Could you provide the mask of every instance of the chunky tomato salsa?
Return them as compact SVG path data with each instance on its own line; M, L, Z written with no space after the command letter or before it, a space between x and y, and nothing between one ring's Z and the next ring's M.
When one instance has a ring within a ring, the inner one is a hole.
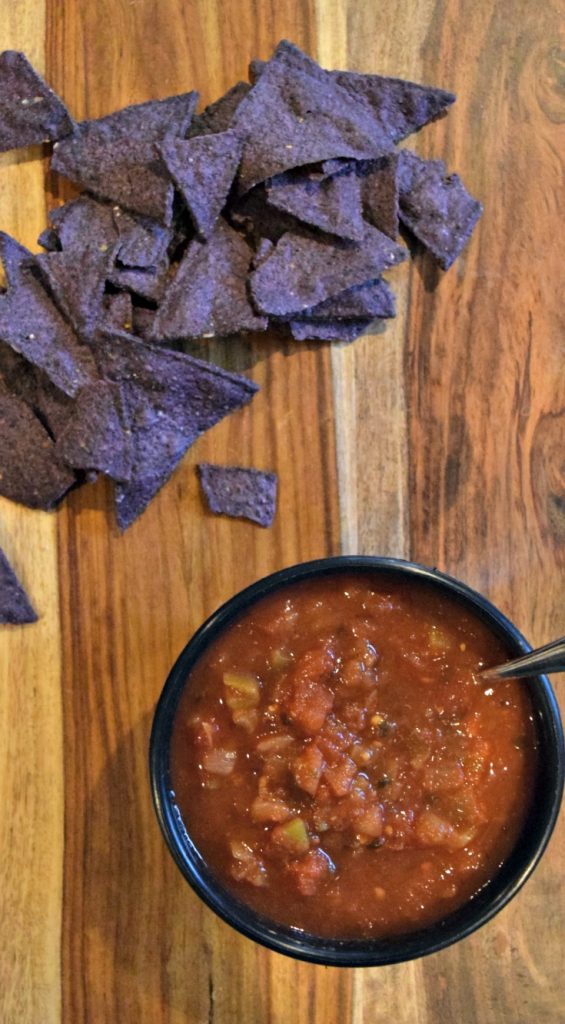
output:
M536 767L535 729L526 685L519 681L482 682L476 675L482 667L506 660L509 652L483 622L455 599L424 583L395 576L338 574L292 585L259 601L218 637L191 671L176 715L171 752L172 784L186 827L217 879L241 900L273 920L325 937L381 937L408 932L435 922L472 897L492 877L515 844L529 806Z

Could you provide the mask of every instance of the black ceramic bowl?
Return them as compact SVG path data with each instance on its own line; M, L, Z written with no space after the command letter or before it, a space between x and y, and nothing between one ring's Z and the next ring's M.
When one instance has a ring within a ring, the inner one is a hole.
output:
M353 967L391 964L433 953L471 934L490 919L512 899L536 867L550 838L561 803L565 768L563 733L557 702L546 676L533 677L529 682L536 721L539 750L539 767L532 807L518 843L498 874L470 901L438 923L419 931L389 939L343 940L321 938L269 921L235 898L216 881L186 830L171 787L169 757L172 728L179 699L191 669L209 643L235 618L261 598L279 588L312 577L339 572L393 573L426 581L473 610L505 644L512 656L518 656L532 649L513 625L486 599L462 583L438 571L404 561L379 557L342 556L301 564L266 577L234 596L208 619L187 644L170 672L156 710L150 742L150 769L153 798L158 820L170 851L186 880L210 908L241 933L280 953L320 964Z

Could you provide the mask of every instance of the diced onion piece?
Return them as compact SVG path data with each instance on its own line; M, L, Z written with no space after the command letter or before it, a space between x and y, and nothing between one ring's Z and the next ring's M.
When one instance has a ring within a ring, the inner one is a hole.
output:
M293 742L293 737L287 734L279 734L281 733L266 737L258 741L256 747L256 751L263 756L280 753L287 749Z
M285 849L292 854L298 856L307 853L310 847L310 841L307 828L303 820L298 817L296 817L282 825L278 825L273 829L271 834L274 842Z
M231 869L232 877L239 881L246 881L258 887L263 887L268 884L268 878L266 868L251 846L242 841L232 840L230 843L230 849L235 862Z
M259 680L251 673L242 673L226 672L223 676L223 681L226 688L226 702L231 711L247 710L258 706L260 698L260 687Z
M292 659L291 654L286 650L282 648L277 648L271 653L270 662L272 668L279 671L283 670L291 663Z
M249 709L245 709L232 712L232 717L234 724L238 725L245 729L248 733L252 734L256 730L259 719L258 711L253 708Z
M236 751L233 751L217 748L205 752L202 759L202 764L206 771L216 775L226 776L232 773L235 766L237 756Z
M257 796L251 805L250 811L252 820L259 823L278 823L283 822L291 817L292 812L286 804L281 799L267 794Z

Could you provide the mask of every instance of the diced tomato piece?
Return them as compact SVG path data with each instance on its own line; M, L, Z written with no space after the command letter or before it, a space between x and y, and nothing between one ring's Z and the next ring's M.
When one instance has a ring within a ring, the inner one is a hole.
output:
M330 876L335 870L334 864L325 852L319 848L311 851L305 856L289 865L289 872L293 878L300 893L306 896L314 895L322 881Z
M455 761L441 758L433 760L426 765L423 774L423 781L425 789L431 793L444 792L448 792L459 789L462 785L464 779L463 768Z
M380 804L374 804L363 812L356 822L359 833L362 837L367 837L370 839L378 838L382 835L383 829L383 813Z
M347 795L351 789L353 782L358 770L357 766L353 760L346 756L342 756L335 765L327 766L324 770L324 778L335 796L340 797Z
M292 769L295 780L298 786L303 790L313 796L315 796L318 788L324 765L323 755L315 743L310 743L294 761Z
M303 732L308 735L313 735L320 731L334 703L334 696L326 684L334 666L334 655L327 646L307 653L300 658L291 677L291 695L286 704L286 711L293 722Z

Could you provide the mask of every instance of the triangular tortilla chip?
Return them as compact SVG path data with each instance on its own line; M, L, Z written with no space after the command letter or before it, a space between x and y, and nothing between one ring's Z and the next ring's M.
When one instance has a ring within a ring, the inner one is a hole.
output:
M241 158L242 142L233 130L184 140L170 137L160 144L159 151L168 171L182 194L187 205L199 235L204 238L209 237L228 196Z
M309 320L320 321L345 319L382 318L390 318L396 315L394 294L383 279L378 279L346 290L305 311L304 318Z
M362 97L358 98L345 90L326 72L295 47L283 41L278 47L253 87L237 108L232 125L244 140L244 150L238 178L240 191L245 192L254 185L291 168L338 157L363 159L379 156L393 147L389 138L379 127L370 107Z
M53 170L97 195L168 225L172 223L174 190L155 151L153 142L138 138L121 138L110 141L93 133L82 131L80 127L72 136L55 146L51 165Z
M76 134L81 137L83 148L87 148L88 141L99 143L111 143L131 140L156 141L171 133L184 137L189 129L198 99L198 93L194 91L173 96L160 100L153 100L131 105L99 118L79 122L76 128ZM74 140L68 139L58 147L59 153L64 153L67 143L71 144Z
M447 175L444 162L425 160L404 149L400 155L398 170L398 177L401 220L422 244L437 260L443 269L447 270L461 253L482 213L482 205L469 194L457 174Z
M414 82L406 82L400 78L386 78L381 75L358 75L353 72L337 71L332 73L341 87L352 96L362 96L371 107L379 123L392 142L397 142L426 125L442 114L455 99L454 93L424 85L418 85Z
M0 54L0 152L60 139L73 131L74 123L62 102L34 69L22 52L7 50Z
M91 353L87 347L79 342L73 331L60 314L37 277L35 267L21 264L14 281L5 293L0 295L0 339L46 373L53 383L67 394L73 396L85 385L92 381L95 369Z
M124 335L108 334L100 337L96 354L104 378L121 384L130 420L134 450L132 473L129 482L116 486L116 512L120 528L125 529L139 515L166 481L187 449L199 435L231 412L250 401L258 387L248 378L230 373L181 353L160 349Z
M406 251L370 225L366 225L364 241L359 244L336 240L334 244L306 235L286 234L277 243L272 252L250 275L250 291L257 309L266 314L283 317L302 312L347 289L376 278L381 272L405 259Z
M104 333L97 339L96 356L102 378L134 387L148 398L156 409L170 417L184 434L198 436L232 411L249 402L258 389L258 385L247 377L226 371L214 365L194 358L184 353L158 347L119 332Z
M361 335L372 322L373 318L328 320L322 321L302 318L298 320L289 321L290 330L294 340L301 341L315 340L328 341L338 341L351 342Z
M86 246L99 249L100 252L107 252L115 243L118 237L118 231L114 222L113 208L110 204L98 201L92 196L82 195L49 212L49 219L59 238L61 250L83 250Z
M197 467L202 488L211 512L238 518L246 518L264 527L271 527L276 509L277 487L277 474L244 467L224 466L202 463Z
M383 133L392 143L396 143L442 114L455 100L455 95L442 89L419 85L410 81L377 75L336 70L326 71L293 44L283 39L278 45L275 56L292 68L307 70L321 81L330 78L355 101L365 103L370 110L375 130L381 138ZM254 61L252 70L255 79L261 77L271 62Z
M64 430L59 436L56 447L56 453L64 463L76 470L96 470L118 481L129 479L132 471L133 446L129 420L123 399L120 385L106 381L100 381L82 390L76 399L72 414Z
M72 250L43 254L36 257L36 263L59 309L80 335L89 336L95 329L99 321L105 284L114 258L114 251L101 252L96 248L86 247L79 252Z
M167 290L154 322L153 335L156 340L197 338L203 335L226 335L242 331L257 331L266 329L266 320L255 313L247 296L247 277L253 253L244 238L220 218L209 242L192 242Z
M116 483L114 490L116 519L120 529L125 530L137 519L165 484L196 437L179 431L178 425L165 414L156 410L151 403L138 393L133 394L126 386L125 391L129 392L129 410L132 425L134 458L132 471L128 482Z
M75 476L57 457L52 438L26 403L8 391L4 385L0 383L0 495L32 508L50 509L57 503L75 482Z
M362 215L361 196L361 185L355 173L325 178L320 181L311 178L307 172L289 172L271 180L266 189L268 201L272 205L292 215L301 221L319 228L323 231L346 239L359 241L363 239L365 226Z
M119 233L119 241L117 251L117 260L123 267L139 269L157 268L167 261L167 250L173 239L173 231L154 220L140 215L134 216L115 206L113 210L114 221Z
M331 73L337 83L352 96L363 97L370 106L380 127L394 144L416 131L439 116L456 100L455 95L442 89L419 85L410 81L369 74L359 74L351 72L337 71Z
M0 549L0 624L10 624L14 625L32 623L37 621L38 617L23 587L9 563L2 549Z

